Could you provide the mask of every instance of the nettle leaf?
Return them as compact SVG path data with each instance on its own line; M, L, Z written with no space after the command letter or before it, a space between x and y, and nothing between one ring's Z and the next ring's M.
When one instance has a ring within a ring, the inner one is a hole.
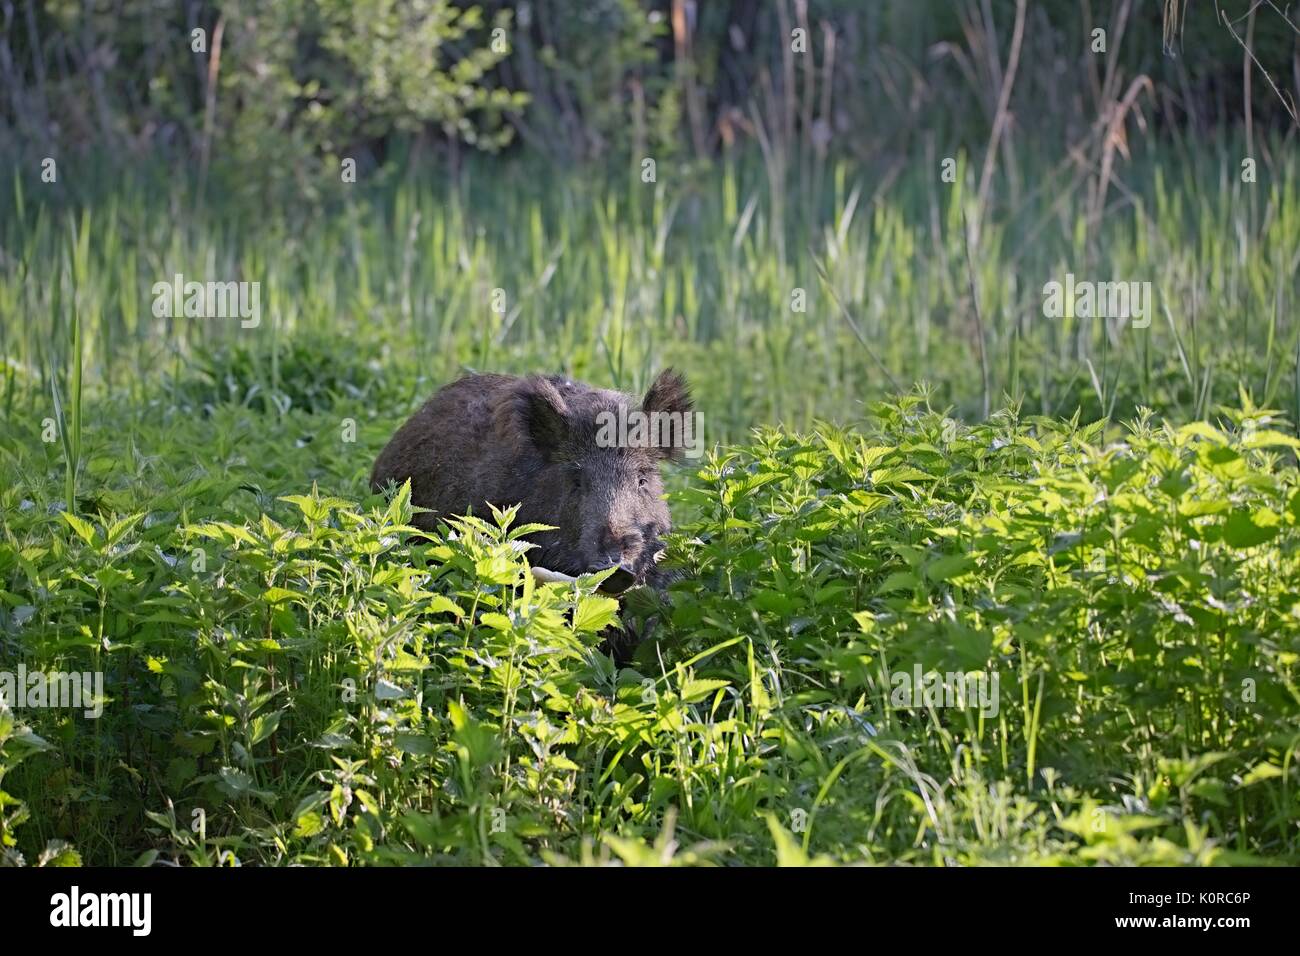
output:
M112 591L120 585L133 581L135 577L134 573L128 569L123 570L110 566L95 570L94 578L103 591Z
M407 693L405 689L394 683L383 678L378 678L375 684L374 695L377 700L384 701L397 700L405 697Z
M784 592L777 590L758 590L751 595L751 603L759 609L780 615L788 615L802 606L803 602L797 594Z
M976 563L974 559L963 554L941 556L927 564L925 571L927 577L936 582L946 581L959 576L974 567Z
M528 535L549 531L556 530L555 526L538 523L530 523L511 528L508 539L513 541Z
M317 810L309 810L297 815L294 819L295 823L294 836L300 839L306 839L316 835L325 829L325 817Z
M862 448L858 456L859 460L864 472L871 468L883 459L897 450L895 446L887 446L877 445Z
M679 691L680 698L687 703L695 703L703 700L722 688L730 686L730 681L718 679L702 679L690 676L683 681Z
M870 611L862 610L853 613L853 618L863 633L873 633L876 628L876 615Z
M1168 473L1157 485L1160 491L1170 498L1179 499L1190 489L1193 483L1192 479L1186 470L1181 470Z
M916 589L921 583L917 575L909 571L900 571L889 574L884 581L874 589L879 593L890 593L890 592Z
M1179 514L1185 517L1200 517L1208 515L1222 513L1230 509L1231 504L1228 500L1220 498L1207 499L1203 498L1184 498L1179 502L1178 509Z
M273 605L281 604L289 602L295 602L304 603L304 596L298 592L277 586L269 588L262 593L262 600L268 604Z
M1258 546L1274 538L1280 531L1280 516L1266 508L1253 512L1237 509L1229 515L1223 526L1223 536L1225 543L1234 548L1246 548Z
M417 755L434 755L437 751L437 741L428 735L408 733L396 733L394 737L394 743L397 749L405 753Z
M503 554L497 554L490 557L479 559L475 564L475 575L481 582L497 585L505 585L514 583L518 575L518 568Z
M241 542L254 546L260 544L259 539L246 527L234 525L226 522L211 522L205 524L188 526L185 530L187 534L192 534L229 543Z
M296 505L309 522L317 522L327 518L331 509L327 502L303 495L281 496L278 500Z
M465 617L465 612L463 608L453 600L441 594L433 594L428 599L428 613L438 613L447 612L453 614L457 619Z
M615 599L599 595L587 595L580 599L574 612L573 627L576 632L581 633L599 632L616 621L619 602Z
M1172 785L1176 787L1185 786L1210 767L1230 757L1229 753L1221 751L1210 751L1187 758L1158 758L1158 766L1160 771L1168 776Z
M82 858L77 850L70 844L65 841L57 839L50 839L38 858L37 867L81 867L83 863Z
M282 712L276 712L255 717L250 723L249 739L251 744L255 745L267 739L275 732L279 725Z
M407 833L423 847L430 849L440 842L442 836L436 816L417 813L412 810L408 810L401 816L401 822Z
M1265 781L1279 778L1284 776L1283 770L1275 764L1265 761L1259 763L1241 778L1239 786L1244 788Z
M992 635L986 632L982 632L958 624L949 626L945 633L952 649L967 666L976 667L984 665L988 660L992 651L993 643Z
M1179 428L1176 434L1181 438L1198 437L1219 445L1227 445L1229 440L1224 433L1203 421L1195 421Z
M1288 447L1294 449L1300 449L1300 439L1274 430L1260 430L1249 434L1241 444L1246 448L1277 447Z
M96 530L93 525L84 519L68 511L59 512L63 518L86 544L93 545L96 535Z
M895 500L892 496L869 492L859 489L851 492L845 497L845 509L849 514L866 515L871 514Z
M269 804L275 803L276 795L269 791L258 789L253 778L245 771L226 766L221 768L215 778L210 776L200 779L209 780L215 780L218 789L233 799L237 800L252 797Z
M894 466L871 472L870 479L873 485L885 487L896 485L905 485L912 482L930 482L939 480L935 477L913 467L905 466Z
M390 524L399 525L408 525L413 517L413 512L410 497L411 492L409 478L399 486L389 503L386 513L386 518Z
M145 517L145 513L139 513L121 519L113 523L108 529L105 536L105 543L107 547L113 547L140 521Z

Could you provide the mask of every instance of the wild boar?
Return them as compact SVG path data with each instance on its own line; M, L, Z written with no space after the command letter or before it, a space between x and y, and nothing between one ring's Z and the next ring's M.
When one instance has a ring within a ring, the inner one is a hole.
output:
M633 396L572 381L559 376L471 374L442 388L398 430L377 458L370 481L376 492L392 482L411 481L411 503L433 510L416 516L413 524L431 530L441 515L489 514L487 506L520 506L517 522L551 524L559 530L535 534L531 563L573 576L616 566L630 583L659 585L666 581L656 566L662 536L672 525L664 498L660 464L681 457L688 440L693 403L686 380L670 368L657 377L638 406ZM655 435L657 441L611 440L611 436L629 434L604 427L611 421L626 421L630 414L679 424Z

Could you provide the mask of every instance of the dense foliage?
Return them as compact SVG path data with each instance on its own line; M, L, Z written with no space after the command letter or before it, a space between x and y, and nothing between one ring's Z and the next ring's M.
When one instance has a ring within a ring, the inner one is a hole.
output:
M1296 858L1296 782L1300 484L1285 423L1248 404L1210 424L1170 427L1143 416L1119 432L1003 411L976 428L958 425L917 396L877 408L862 432L822 426L804 436L765 429L680 477L671 560L689 572L662 600L639 594L619 604L581 585L534 585L510 514L455 522L433 541L412 536L407 498L358 497L367 448L382 440L384 423L364 428L359 448L321 416L217 406L207 415L114 409L117 431L94 430L81 517L61 508L58 476L31 435L5 435L0 643L30 668L104 671L107 701L98 721L64 710L21 710L5 717L3 834L9 859L121 863L158 858L194 862L750 862L838 861L1203 863ZM995 707L899 700L891 684L913 671L998 676ZM619 615L659 620L632 667L620 671L600 651L601 631Z
M1299 863L1300 641L1300 324L1294 320L1300 243L1294 108L1300 31L1277 4L797 0L484 0L55 0L0 3L0 695L0 864L776 863ZM692 383L710 454L671 476L676 583L664 593L598 594L599 578L540 586L529 572L528 532L509 511L454 520L431 538L414 534L408 494L370 495L366 480L377 451L422 398L464 371L551 372L638 394L670 364ZM12 689L46 672L86 676L98 697L73 707ZM1049 289L1078 279L1115 308L1051 307ZM604 653L613 627L648 635L625 667Z
M136 158L155 152L228 166L236 183L256 191L286 186L292 195L319 188L313 174L348 155L373 168L407 140L494 150L511 143L564 163L610 157L712 155L738 139L863 159L937 140L950 152L986 147L1008 56L1015 5L939 0L863 4L857 0L532 0L406 0L95 0L49 0L0 6L0 153L62 157L84 150ZM1058 2L1026 4L1024 45L1010 107L1019 131L1074 144L1098 121L1108 122L1131 83L1144 76L1154 85L1143 105L1163 127L1199 135L1250 110L1259 127L1285 125L1294 111L1296 27L1281 5L1232 0L1207 3Z

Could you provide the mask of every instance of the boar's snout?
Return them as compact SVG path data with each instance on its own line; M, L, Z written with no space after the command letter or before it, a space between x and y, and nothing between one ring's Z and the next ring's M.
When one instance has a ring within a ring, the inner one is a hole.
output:
M592 572L616 566L621 567L632 573L636 573L636 564L643 549L644 537L639 531L633 529L619 535L612 526L606 525L598 534L595 553L588 561L588 570Z

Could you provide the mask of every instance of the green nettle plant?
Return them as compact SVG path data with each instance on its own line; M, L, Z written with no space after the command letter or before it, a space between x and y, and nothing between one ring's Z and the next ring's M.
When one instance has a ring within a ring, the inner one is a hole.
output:
M31 754L49 750L49 744L17 720L7 701L0 700L0 866L24 866L27 862L22 852L17 849L16 829L30 818L30 810L22 800L3 789L5 775ZM35 861L37 866L81 866L81 857L71 845L64 840L50 839Z
M528 570L528 532L509 511L452 520L428 537L414 531L408 491L357 499L356 454L334 441L333 414L222 404L137 416L117 431L89 428L83 516L60 511L59 468L32 467L28 442L7 446L0 546L0 660L33 668L102 671L107 701L98 721L61 708L26 708L1 722L5 860L68 861L105 863L274 864L471 864L1220 863L1296 860L1296 778L1300 493L1288 425L1244 396L1211 424L1164 425L1145 412L1123 427L1023 416L1012 407L971 428L935 412L925 391L876 407L859 431L823 425L803 434L761 428L746 443L720 448L673 495L678 524L666 559L684 572L665 594L600 595L598 574L570 584L538 584ZM994 694L982 703L898 694L899 675L954 674L987 680ZM620 669L603 650L608 628L623 624L650 635ZM96 402L93 415L120 421L127 408Z

